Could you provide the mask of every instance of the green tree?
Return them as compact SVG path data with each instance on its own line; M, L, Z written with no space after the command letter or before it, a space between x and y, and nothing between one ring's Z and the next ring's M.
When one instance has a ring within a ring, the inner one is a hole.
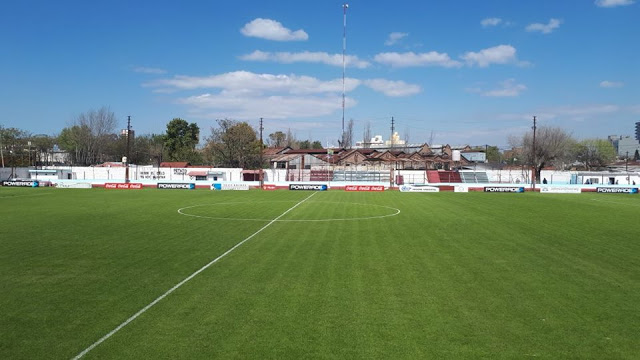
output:
M194 123L189 124L187 121L179 118L175 118L167 124L166 134L164 137L164 145L169 161L188 161L194 163L201 162L200 157L195 148L199 140L199 133L200 131L198 125Z
M59 144L62 149L66 150L71 154L72 162L77 164L88 165L109 161L119 160L125 153L115 155L112 151L116 148L113 143L118 137L115 132L117 121L114 113L110 111L108 107L103 107L97 110L90 110L77 116L72 126L63 129L59 137Z
M281 147L285 145L286 141L286 134L280 131L276 131L276 132L269 134L269 142L271 146L276 147Z
M616 157L614 146L609 141L601 139L588 139L577 143L574 148L576 159L584 164L588 170L602 168L611 163Z
M28 132L17 128L0 128L0 146L2 146L2 157L6 166L14 167L29 166L29 150L28 143L30 135Z
M226 167L250 169L255 169L260 168L262 164L261 147L256 131L246 122L240 122L228 119L217 120L218 128L212 128L211 136L207 139L207 143L205 147L205 152L207 159L217 166Z
M502 162L502 155L498 147L496 146L487 146L486 149L486 157L488 162L491 163L498 163Z
M49 165L51 160L50 154L53 149L53 145L55 144L55 138L47 135L42 134L40 135L35 135L30 138L32 144L34 160L34 165Z
M640 160L640 152L637 148L634 155L634 161L636 161Z
M302 140L304 141L300 141L299 144L298 143L300 149L311 149L311 142L308 140Z

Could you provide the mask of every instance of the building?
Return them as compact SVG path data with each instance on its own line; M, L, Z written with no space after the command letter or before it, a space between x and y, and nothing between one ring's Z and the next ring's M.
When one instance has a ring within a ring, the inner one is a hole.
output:
M635 136L636 140L640 141L640 122L636 122L635 125Z
M640 151L640 142L637 140L630 136L621 136L617 142L617 154L619 158L633 157L636 151Z

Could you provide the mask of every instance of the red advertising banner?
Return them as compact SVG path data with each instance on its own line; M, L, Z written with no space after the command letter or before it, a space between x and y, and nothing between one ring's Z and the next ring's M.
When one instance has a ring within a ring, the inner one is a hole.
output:
M105 183L105 189L142 189L143 187L141 183Z
M265 185L267 184L263 185L263 190L275 190L277 189L276 185Z
M379 192L384 191L384 186L380 185L375 185L377 186L371 185L348 185L343 189L346 191L354 191L375 192Z

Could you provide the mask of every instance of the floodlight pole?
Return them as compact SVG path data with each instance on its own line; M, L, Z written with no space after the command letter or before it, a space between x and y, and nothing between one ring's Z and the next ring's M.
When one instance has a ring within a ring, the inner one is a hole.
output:
M259 176L260 184L260 189L263 189L264 181L263 160L264 162L263 155L264 146L263 141L263 129L264 131L263 124L263 119L261 116L260 121L260 125L259 129L260 133L260 172Z
M129 175L129 165L130 159L129 161L130 153L130 142L131 122L131 116L128 116L127 127L127 134L126 132L127 140L126 148L125 179L125 183L129 183L130 182Z
M536 155L536 120L537 122L536 116L533 116L533 147L533 162L532 183L532 191L535 191L536 175L537 170Z

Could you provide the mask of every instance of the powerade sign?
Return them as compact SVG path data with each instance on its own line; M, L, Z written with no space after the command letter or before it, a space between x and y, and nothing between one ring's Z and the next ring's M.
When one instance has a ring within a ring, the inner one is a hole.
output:
M157 186L158 189L186 189L188 190L195 189L195 184L193 183L158 183Z
M620 193L637 194L638 192L638 188L624 188L604 187L598 187L597 190L598 193Z
M39 182L37 181L20 180L17 180L13 181L2 181L2 186L17 187L39 187Z
M289 186L289 190L302 190L321 191L326 191L329 187L325 184L290 184Z
M485 187L483 192L498 192L503 193L507 192L508 193L522 193L525 191L524 187Z

